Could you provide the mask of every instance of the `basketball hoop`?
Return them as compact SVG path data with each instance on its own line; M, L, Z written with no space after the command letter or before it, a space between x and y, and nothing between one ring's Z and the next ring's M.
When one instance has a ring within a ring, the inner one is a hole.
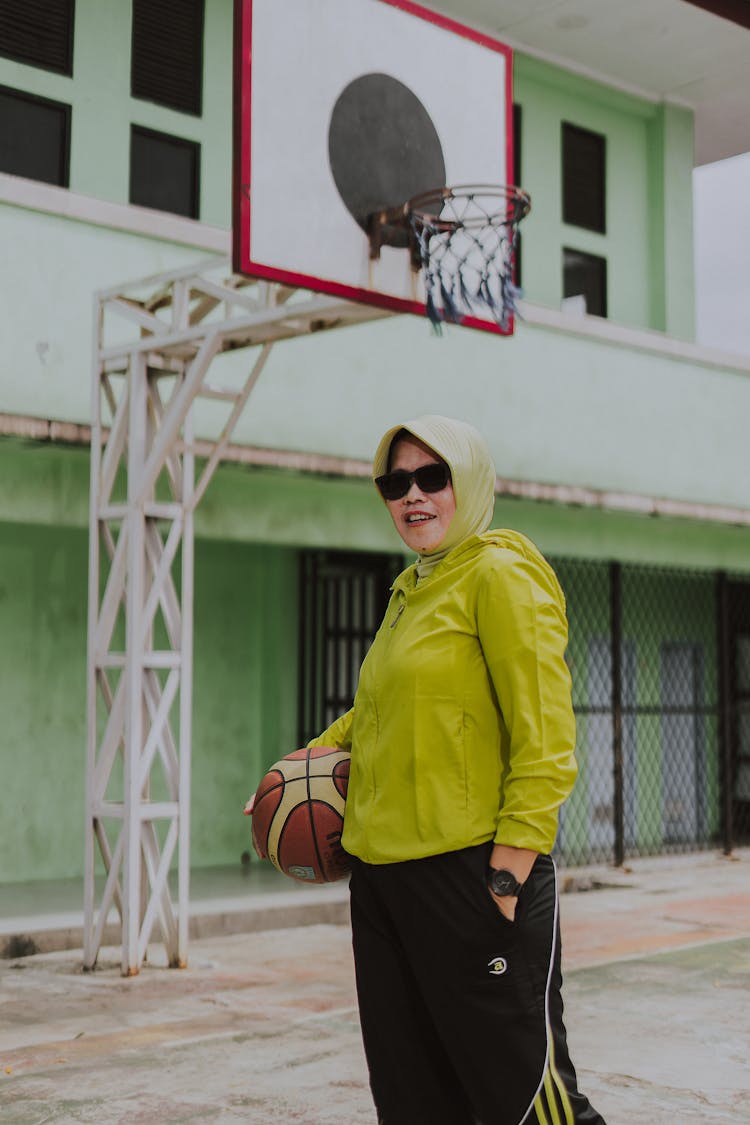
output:
M371 259L378 259L382 245L401 246L408 244L413 271L423 271L427 315L438 333L443 322L461 323L473 315L490 313L502 332L507 331L521 292L512 281L518 225L529 212L531 203L528 193L515 186L487 185L462 185L434 189L415 196L400 207L377 212L370 216L368 231Z

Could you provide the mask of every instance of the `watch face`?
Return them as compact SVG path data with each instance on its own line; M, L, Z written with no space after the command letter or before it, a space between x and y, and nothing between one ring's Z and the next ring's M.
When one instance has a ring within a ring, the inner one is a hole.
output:
M494 893L500 897L509 896L516 896L520 888L517 880L510 872L504 871L491 871L490 886Z

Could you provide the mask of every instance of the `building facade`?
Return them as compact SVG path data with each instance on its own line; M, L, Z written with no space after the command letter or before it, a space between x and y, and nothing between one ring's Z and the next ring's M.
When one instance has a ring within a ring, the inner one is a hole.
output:
M560 32L558 49L515 41L516 177L533 197L521 244L522 319L509 339L452 327L440 338L414 316L393 317L276 344L240 422L229 454L196 513L192 862L198 866L239 864L250 843L240 808L267 766L347 706L390 579L406 560L365 473L379 436L389 425L429 410L474 422L489 440L499 473L495 524L525 531L556 564L569 604L580 776L564 814L557 851L566 864L729 844L750 835L750 523L746 423L750 407L750 362L695 343L691 181L700 107L580 60ZM83 866L86 643L93 293L195 263L209 265L231 245L232 1L55 0L42 4L5 1L0 42L0 231L3 245L0 386L0 748L7 815L0 826L0 882L75 877ZM727 65L750 55L747 30L680 0L655 6L686 36L707 35ZM466 0L442 6L504 39L513 4L499 4L494 25ZM251 362L240 350L217 361L229 379ZM199 437L215 435L217 420L208 406L196 418ZM750 147L739 130L726 144Z

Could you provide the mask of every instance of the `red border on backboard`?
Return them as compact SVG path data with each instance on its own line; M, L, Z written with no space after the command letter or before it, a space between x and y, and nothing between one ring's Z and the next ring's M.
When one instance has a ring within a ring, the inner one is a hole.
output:
M425 304L334 281L285 270L253 261L249 256L251 213L250 199L247 187L251 181L251 140L252 0L234 0L234 39L232 227L233 269L238 273L337 296L374 306L425 316ZM513 53L511 48L489 36L409 0L374 0L406 12L480 44L505 56L506 106L506 168L509 179L513 175L514 159L512 76ZM476 317L465 317L461 325L503 335L513 335L514 324L511 318L507 329L503 330L493 321L486 321Z

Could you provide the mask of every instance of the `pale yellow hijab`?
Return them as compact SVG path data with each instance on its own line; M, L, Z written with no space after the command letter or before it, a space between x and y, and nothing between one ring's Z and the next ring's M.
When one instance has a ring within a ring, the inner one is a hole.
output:
M373 479L388 472L392 441L400 431L405 430L429 446L448 466L451 472L456 508L446 536L435 551L419 555L417 566L418 579L425 578L447 554L468 537L483 533L490 525L494 510L496 470L485 441L474 427L467 423L437 415L423 415L413 420L402 423L389 429L379 443L373 463Z

